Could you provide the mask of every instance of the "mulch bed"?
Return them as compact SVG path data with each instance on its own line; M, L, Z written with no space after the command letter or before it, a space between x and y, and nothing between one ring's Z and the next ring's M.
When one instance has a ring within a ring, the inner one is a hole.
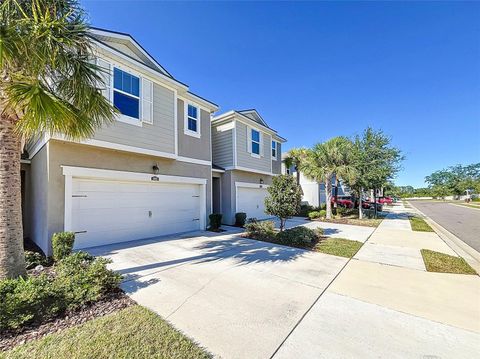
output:
M92 304L73 311L68 311L61 316L48 322L33 324L29 325L17 330L12 330L0 332L0 351L6 351L16 346L32 340L41 338L49 334L58 332L65 329L82 324L92 319L114 313L122 309L126 308L136 303L131 299L122 291L118 290L109 294L99 301Z

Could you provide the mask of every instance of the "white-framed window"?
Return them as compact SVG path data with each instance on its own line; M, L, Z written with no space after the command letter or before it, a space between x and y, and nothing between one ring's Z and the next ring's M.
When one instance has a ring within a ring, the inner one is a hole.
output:
M200 137L200 111L201 111L199 107L195 105L187 103L185 107L185 113L184 132L185 134L196 137Z
M113 105L119 110L122 115L135 119L140 120L140 78L118 68L114 66L113 77Z
M261 148L261 138L260 140L261 135L259 131L254 129L251 129L251 150L252 154L254 154L260 156Z
M277 160L277 146L278 146L276 141L272 141L272 149L271 147L272 158L273 160Z

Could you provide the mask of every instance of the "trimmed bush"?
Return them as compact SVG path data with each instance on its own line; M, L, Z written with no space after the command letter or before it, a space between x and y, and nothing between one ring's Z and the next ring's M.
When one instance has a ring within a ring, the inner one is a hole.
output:
M239 227L243 227L244 226L246 222L247 214L243 212L240 212L235 214L235 226Z
M338 206L336 210L336 214L341 216L345 215L348 211L349 210L345 207Z
M314 211L314 207L312 206L303 204L303 205L300 206L300 210L297 212L296 216L304 217L308 217L310 212Z
M209 215L210 225L210 229L213 230L217 230L220 228L222 220L222 214L216 213Z
M273 221L258 221L254 220L249 222L250 223L245 224L245 228L247 235L255 239L267 241L271 241L275 239L276 232L275 230L275 226Z
M314 211L309 213L309 215L308 215L311 220L319 218L325 218L326 214L326 211L324 210L320 210L318 211Z
M25 251L25 255L26 269L30 269L34 268L39 265L43 265L43 266L47 265L48 261L48 259L40 253L31 251Z
M318 240L321 235L323 235L323 229L320 228L313 230L304 226L298 226L278 233L276 236L276 242L286 245L291 245L295 246L308 247L314 245Z
M101 258L95 258L84 252L78 252L58 262L54 268L55 276L43 274L26 278L8 279L0 281L0 330L15 329L32 322L40 322L53 318L68 309L74 309L91 302L99 300L104 294L118 287L121 279L120 275L107 269L108 260Z
M55 233L52 237L52 241L53 257L56 262L66 257L72 253L73 246L74 244L75 236L74 232L61 232Z

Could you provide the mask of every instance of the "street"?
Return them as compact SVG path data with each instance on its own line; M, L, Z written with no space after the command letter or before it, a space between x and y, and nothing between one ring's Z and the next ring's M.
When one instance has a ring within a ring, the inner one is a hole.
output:
M480 210L456 205L446 202L422 201L410 201L410 204L415 207L463 241L480 253Z

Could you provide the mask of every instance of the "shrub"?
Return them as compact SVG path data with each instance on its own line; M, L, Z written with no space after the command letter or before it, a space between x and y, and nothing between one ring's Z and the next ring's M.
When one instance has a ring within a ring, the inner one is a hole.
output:
M75 237L74 232L60 232L54 234L52 238L53 257L56 262L66 257L71 254L73 248Z
M0 281L0 331L6 329L16 329L28 323L47 320L52 318L68 309L74 309L90 302L98 300L107 292L117 288L121 280L121 276L107 269L108 260L101 258L95 258L83 252L78 252L63 259L56 264L54 277L43 274L26 278L8 279Z
M107 265L110 261L103 258L96 258L84 252L77 252L61 260L56 267L56 281L55 285L63 292L69 309L77 307L80 305L98 300L102 295L118 286L121 280L121 276L113 271L107 269Z
M217 230L220 228L222 219L222 214L216 213L209 215L210 225L210 229L213 230Z
M272 241L275 237L276 233L274 223L273 221L258 221L254 220L256 221L251 221L245 225L246 232L248 236L250 236L255 239L261 240Z
M30 269L34 268L39 265L47 265L48 261L46 257L41 254L37 252L29 251L25 251L25 255L26 269Z
M322 217L320 216L320 212L318 211L313 211L309 213L308 216L311 220Z
M325 218L326 216L326 211L327 210L323 209L319 211L320 217L321 218Z
M302 217L308 217L310 212L314 211L314 207L312 206L303 204L303 205L300 206L300 210L298 211L296 215Z
M247 215L247 214L243 212L240 212L235 214L235 226L242 227L244 226L246 221Z
M281 244L297 246L311 246L315 244L323 233L323 229L319 228L320 229L313 230L304 226L298 226L278 233L276 236L276 241Z
M337 215L341 216L345 215L348 211L346 207L343 207L339 206L338 208L337 206L336 213Z
M16 329L29 322L51 318L66 309L62 294L57 291L53 284L53 280L43 274L37 277L10 279L0 281L0 313L0 330L9 329Z

